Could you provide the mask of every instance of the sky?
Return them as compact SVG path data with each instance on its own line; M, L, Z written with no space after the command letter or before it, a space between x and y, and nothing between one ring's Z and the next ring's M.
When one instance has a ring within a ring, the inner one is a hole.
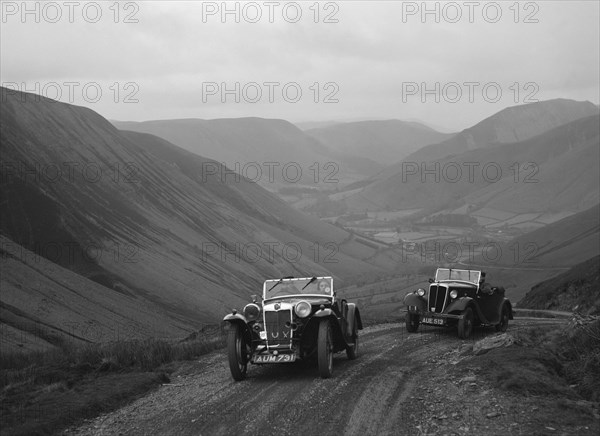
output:
M0 80L6 92L19 89L91 108L110 120L139 121L158 119L257 117L285 119L294 122L382 119L418 120L445 131L460 131L509 106L562 97L599 104L600 1L507 1L423 2L381 1L291 2L283 1L245 2L75 1L39 2L1 1L2 19L0 33Z

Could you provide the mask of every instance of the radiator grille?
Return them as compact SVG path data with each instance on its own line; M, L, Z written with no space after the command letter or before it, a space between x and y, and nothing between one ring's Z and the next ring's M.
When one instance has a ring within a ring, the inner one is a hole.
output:
M271 347L274 346L280 347L284 345L291 345L292 336L292 332L290 324L292 321L291 314L291 310L282 310L280 311L269 311L265 312L265 329L267 336L267 345Z
M444 286L431 285L430 287L428 307L428 310L439 313L443 312L445 306L447 294L447 288Z

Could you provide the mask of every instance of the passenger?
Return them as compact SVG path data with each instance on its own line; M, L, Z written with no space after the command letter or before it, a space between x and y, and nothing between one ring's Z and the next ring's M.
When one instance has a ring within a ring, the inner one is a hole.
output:
M328 280L324 279L319 282L318 287L319 293L328 294L332 293L331 292L330 284Z

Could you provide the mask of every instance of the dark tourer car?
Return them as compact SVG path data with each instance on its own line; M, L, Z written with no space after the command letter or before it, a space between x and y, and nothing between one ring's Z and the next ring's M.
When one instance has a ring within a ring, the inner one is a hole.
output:
M406 326L408 332L416 332L420 324L425 324L437 326L445 326L457 328L459 338L465 339L470 337L474 326L485 325L494 325L497 331L506 331L509 320L513 319L512 306L509 300L505 296L505 291L503 287L494 287L485 281L485 274L477 270L467 270L444 268L438 268L434 279L429 280L430 284L428 290L420 289L406 295L404 302L407 307Z
M238 381L245 379L247 372L248 364L290 363L300 359L316 357L320 376L326 379L332 375L333 367L333 354L342 351L346 351L348 358L353 360L357 357L359 341L357 331L363 328L359 311L355 304L349 303L344 299L338 299L334 290L332 277L311 277L307 278L287 278L268 280L264 283L261 304L254 298L252 303L246 305L241 313L234 311L223 319L229 324L227 344L229 365L233 378Z

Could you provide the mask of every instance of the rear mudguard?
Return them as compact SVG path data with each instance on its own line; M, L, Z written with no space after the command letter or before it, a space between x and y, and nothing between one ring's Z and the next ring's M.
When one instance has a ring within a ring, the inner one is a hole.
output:
M345 338L341 327L338 319L333 311L329 308L325 308L318 311L314 314L309 324L318 323L321 319L328 318L332 327L333 334L334 350L336 352L341 351L346 349L349 345Z
M357 329L362 331L363 327L362 322L360 315L360 312L354 303L348 303L348 313L347 315L348 329L347 331L351 333L353 330L355 323L357 324Z
M408 310L412 313L423 313L427 311L427 303L425 299L414 293L410 293L405 296L404 300L404 304L406 305ZM416 312L415 308L416 306Z
M514 319L513 315L513 311L512 306L510 302L507 298L505 298L502 305L500 305L499 318L500 320L502 308L505 306L507 306L509 311L509 319L512 320Z

